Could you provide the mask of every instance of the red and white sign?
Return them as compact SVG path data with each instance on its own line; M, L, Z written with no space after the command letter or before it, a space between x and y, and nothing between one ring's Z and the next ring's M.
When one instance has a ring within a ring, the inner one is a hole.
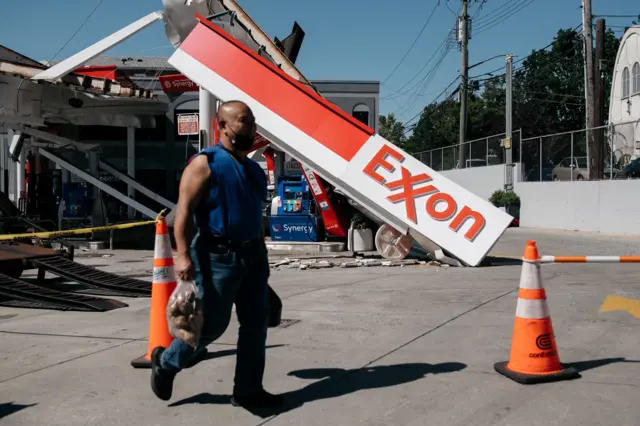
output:
M395 219L401 219L402 224L393 219L387 221L400 231L419 234L446 250L465 263L472 266L478 265L511 223L513 218L488 202L451 181L379 136L374 136L351 161L346 170L340 177L341 181L349 182L358 192L359 196L365 199L368 208L372 203L387 216L391 215Z
M199 91L199 87L192 81L182 74L174 74L161 76L159 78L162 88L165 93L179 93Z
M183 114L177 116L178 133L180 136L189 135L199 135L199 114Z
M420 162L378 135L374 135L374 131L261 57L218 27L199 17L200 22L169 60L170 64L181 71L193 81L222 100L236 99L247 103L252 110L261 133L265 135L279 148L316 172L359 204L401 232L423 237L438 245L468 265L477 266L508 227L514 218Z

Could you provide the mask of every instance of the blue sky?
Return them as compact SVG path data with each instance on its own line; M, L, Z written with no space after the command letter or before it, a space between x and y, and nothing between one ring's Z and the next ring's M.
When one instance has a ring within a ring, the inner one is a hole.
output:
M326 0L319 2L292 0L238 0L240 4L271 38L287 36L296 20L307 33L296 64L308 79L349 79L385 81L381 91L381 114L394 112L404 121L414 116L452 81L459 72L461 55L454 43L428 85L417 84L430 69L436 58L412 82L408 83L434 54L455 21L461 1L441 0L432 18L411 52L391 77L386 79L403 57L437 3L437 0L396 0L392 2L380 0ZM475 17L468 64L474 64L493 56L508 53L524 56L534 49L546 46L560 28L573 28L581 23L581 0L487 0L483 3L471 0L470 15ZM49 0L3 0L0 43L37 60L50 60L76 30L95 6L99 0L66 0L53 2ZM56 58L61 60L152 11L162 9L161 0L104 0L89 22ZM161 23L157 23L106 53L116 55L143 56L168 56L172 53ZM593 0L593 13L597 15L623 15L640 14L637 0ZM471 77L495 69L505 64L503 59L495 59L470 71ZM621 26L632 24L630 18L607 18L607 23L621 34ZM510 17L510 11L520 5L527 6ZM399 95L393 91L404 87Z

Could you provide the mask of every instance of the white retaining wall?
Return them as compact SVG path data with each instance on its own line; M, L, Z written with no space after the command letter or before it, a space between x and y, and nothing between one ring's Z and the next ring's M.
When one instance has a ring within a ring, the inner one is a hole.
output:
M505 165L492 165L494 166L477 167L464 169L443 171L439 173L468 190L487 201L493 192L500 189L504 189L505 177ZM520 174L520 164L516 164L514 168L514 181Z
M520 167L518 163L514 169L515 191L521 199L520 218L520 226L524 227L582 231L629 235L640 235L640 180L621 180L550 182L519 182ZM503 188L505 180L505 165L490 166L440 172L444 176L487 200L495 190Z
M640 235L640 180L607 180L603 181L543 182L520 182L516 184L515 191L521 197L520 225L526 227L584 231L631 235Z

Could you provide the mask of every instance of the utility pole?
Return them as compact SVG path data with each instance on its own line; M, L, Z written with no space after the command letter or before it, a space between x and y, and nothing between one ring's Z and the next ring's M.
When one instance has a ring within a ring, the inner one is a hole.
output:
M582 0L583 24L583 38L584 44L583 48L585 76L585 103L587 136L587 156L590 173L589 180L597 180L598 176L596 168L595 153L595 141L593 128L595 127L594 104L594 78L593 55L592 23L591 0Z
M459 144L458 168L465 168L465 153L464 144L466 136L467 122L467 108L468 72L468 44L469 36L468 31L469 27L468 22L468 0L462 0L462 11L458 21L458 30L457 35L461 50L460 102Z
M603 72L604 72L604 56L605 34L605 20L599 17L596 21L595 73L594 104L595 127L600 127L604 126L605 118L604 114L605 108L605 98ZM596 163L596 169L599 177L604 175L604 156L605 147L604 128L599 128L595 133L595 139L596 143L594 156ZM611 166L613 163L613 153L609 153ZM610 176L604 176L605 179Z
M512 63L512 55L506 55L505 92L506 98L505 121L505 137L504 141L505 155L505 169L506 173L505 190L509 191L513 189L513 172L512 143Z

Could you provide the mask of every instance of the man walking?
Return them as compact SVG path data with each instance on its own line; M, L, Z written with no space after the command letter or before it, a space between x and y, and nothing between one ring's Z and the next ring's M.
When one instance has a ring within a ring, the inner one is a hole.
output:
M228 327L234 302L240 327L237 345L237 355L232 404L249 408L276 408L282 404L282 396L269 394L262 387L264 371L268 313L268 287L269 267L263 233L262 203L266 195L267 180L262 168L246 156L253 144L256 131L255 119L251 110L244 102L228 101L219 106L218 117L220 140L216 146L202 150L186 167L180 182L178 203L174 226L177 249L176 270L179 280L194 280L203 300L204 323L199 347L194 348L175 338L168 348L157 347L152 352L151 388L158 398L167 400L171 399L174 377L200 354L205 347L220 337Z

